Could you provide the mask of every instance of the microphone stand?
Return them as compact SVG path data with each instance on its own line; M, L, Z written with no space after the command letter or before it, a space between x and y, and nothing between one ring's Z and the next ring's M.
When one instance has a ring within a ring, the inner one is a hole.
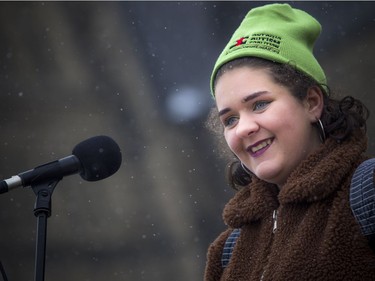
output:
M46 246L47 228L47 218L51 216L51 197L54 190L57 184L61 179L55 179L48 182L41 183L32 185L31 186L36 196L36 200L34 210L34 214L37 218L36 248L35 259L35 281L44 281L45 271Z

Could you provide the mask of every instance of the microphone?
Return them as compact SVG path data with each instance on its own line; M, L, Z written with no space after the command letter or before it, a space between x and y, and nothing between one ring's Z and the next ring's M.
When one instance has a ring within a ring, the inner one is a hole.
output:
M353 214L360 226L363 234L370 239L375 239L375 188L374 184L375 178L374 172L375 168L375 158L372 158L365 161L359 165L354 174L351 181L350 192L350 204Z
M119 146L114 140L107 136L96 136L83 141L75 146L71 155L49 163L39 166L35 168L11 177L0 182L0 194L7 192L12 189L19 187L26 187L53 180L61 180L63 177L79 173L84 180L91 181L98 181L106 178L117 172L121 164L122 160L121 152Z

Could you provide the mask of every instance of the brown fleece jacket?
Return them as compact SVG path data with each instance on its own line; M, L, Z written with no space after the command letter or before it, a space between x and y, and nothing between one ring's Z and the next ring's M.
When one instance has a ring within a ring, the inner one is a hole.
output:
M223 217L229 228L218 237L209 247L204 281L231 281L254 280L270 281L311 280L356 280L360 281L375 280L375 255L369 247L367 239L362 234L360 228L351 211L349 200L350 181L355 169L365 158L363 154L366 150L367 140L364 135L360 134L347 141L340 144L329 138L317 152L310 156L292 173L287 182L279 191L277 187L255 178L249 186L239 191L224 208ZM237 241L230 261L227 267L222 269L221 258L224 242L234 228L241 228L241 234ZM277 209L277 229L273 233L273 211Z

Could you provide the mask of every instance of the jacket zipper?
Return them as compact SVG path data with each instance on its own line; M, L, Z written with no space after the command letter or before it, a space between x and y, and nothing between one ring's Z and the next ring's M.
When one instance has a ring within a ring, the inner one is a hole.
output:
M276 210L278 209L274 210L273 215L273 233L275 233L277 229L277 220L278 210Z
M273 212L273 227L272 231L274 235L277 229L277 223L278 215L278 211L276 208ZM264 274L266 270L264 270L261 276L260 281L262 281L264 277Z

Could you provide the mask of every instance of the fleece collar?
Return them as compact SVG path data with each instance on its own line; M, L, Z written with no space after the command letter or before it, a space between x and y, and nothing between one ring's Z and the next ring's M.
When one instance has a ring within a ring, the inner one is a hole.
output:
M256 178L253 178L252 182L249 186L242 189L232 198L224 208L223 217L227 225L234 227L240 227L245 224L255 221L268 216L275 209L281 204L311 202L322 200L328 197L342 185L344 180L351 176L355 169L364 159L363 153L365 152L367 145L367 139L364 134L358 133L349 140L339 143L332 139L327 139L315 153L311 155L292 173L284 186L279 191L276 185L270 184Z

